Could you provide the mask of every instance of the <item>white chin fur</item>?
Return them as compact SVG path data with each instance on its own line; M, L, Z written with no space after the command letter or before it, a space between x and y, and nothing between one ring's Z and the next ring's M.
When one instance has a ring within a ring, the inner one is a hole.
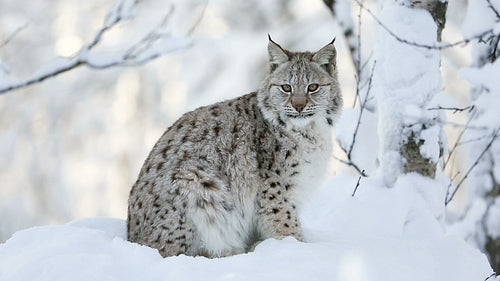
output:
M304 127L308 125L312 122L314 118L309 118L311 117L305 118L294 118L290 117L289 119L292 124L297 127Z

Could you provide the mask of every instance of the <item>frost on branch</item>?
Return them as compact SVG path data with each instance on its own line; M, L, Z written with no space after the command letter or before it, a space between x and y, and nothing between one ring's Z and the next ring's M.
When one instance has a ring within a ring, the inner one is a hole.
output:
M41 82L46 79L76 68L83 65L96 69L103 69L118 66L133 66L143 64L167 53L188 47L190 44L190 40L182 37L174 37L166 30L168 21L172 14L173 8L169 11L161 22L156 26L151 27L150 31L131 46L109 53L103 53L95 50L96 46L103 41L103 36L111 29L126 20L130 20L135 14L137 4L137 0L121 0L114 5L108 12L106 16L102 27L96 31L91 41L83 46L77 54L71 57L58 57L40 67L36 73L25 79L21 80L16 80L0 75L0 90L0 94ZM0 63L0 73L1 75L1 68L7 68Z

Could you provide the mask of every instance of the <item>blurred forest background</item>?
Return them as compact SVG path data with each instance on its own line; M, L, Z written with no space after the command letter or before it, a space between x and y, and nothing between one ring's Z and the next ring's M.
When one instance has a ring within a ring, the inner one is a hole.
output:
M235 1L223 0L202 1L198 0L160 1L143 0L139 2L134 18L121 23L105 33L97 49L103 53L112 53L136 41L168 17L165 30L172 36L191 39L190 45L143 64L96 69L83 66L31 86L0 95L0 243L9 238L15 231L36 225L64 223L77 218L96 216L126 217L128 193L147 154L165 129L183 113L196 107L255 91L266 72L267 50L267 34L288 49L315 51L336 37L340 78L346 107L351 107L355 100L356 82L354 67L338 21L322 0ZM102 26L106 13L116 2L111 0L53 0L49 1L1 0L0 5L0 75L22 79L33 74L44 64L56 57L75 55ZM457 70L471 64L471 47L467 45L442 50L442 68L444 91L457 98L460 106L468 106L469 83L457 78ZM443 32L443 41L463 40L461 25L465 16L467 0L453 0L448 5L446 26ZM369 56L375 38L376 22L363 11L361 49L364 60ZM463 195L458 194L450 206L451 217L459 217L464 213ZM458 153L447 171L451 174L464 167ZM464 123L466 114L448 112L448 119ZM359 7L352 1L352 9L344 8L353 20L358 17ZM451 126L447 130L451 143L458 131ZM348 167L336 161L331 173ZM365 1L367 7L377 11L377 3ZM337 150L337 158L345 157Z

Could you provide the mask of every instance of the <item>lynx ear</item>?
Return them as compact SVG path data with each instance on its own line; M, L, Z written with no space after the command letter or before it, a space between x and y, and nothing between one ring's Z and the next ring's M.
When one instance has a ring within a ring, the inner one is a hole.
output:
M269 58L270 72L273 72L279 65L288 61L289 60L288 51L285 50L271 39L270 35L268 35L269 39L268 48Z
M333 76L336 70L336 50L333 44L335 42L335 38L334 37L333 41L322 48L313 55L312 60L313 61L319 64L326 71L331 75Z

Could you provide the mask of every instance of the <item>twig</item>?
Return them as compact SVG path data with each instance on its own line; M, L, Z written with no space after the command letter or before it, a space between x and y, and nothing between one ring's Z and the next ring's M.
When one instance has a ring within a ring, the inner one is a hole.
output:
M372 81L376 64L375 60L374 63L372 67L370 77L369 76L368 88L363 102L360 101L360 113L358 116L358 118L354 133L353 134L353 138L349 149L347 153L347 156L349 160L351 160L351 156L356 140L357 135L361 121L362 116L365 108L368 97L370 93Z
M356 95L354 100L353 109L355 106L357 98L358 100L359 98L360 84L362 68L361 67L361 28L362 22L361 20L362 10L363 9L359 8L358 15L358 23L357 44L357 48L358 50L356 54L357 55L356 59L353 58L356 74ZM366 64L368 61L364 63Z
M460 133L455 143L454 144L452 149L451 149L447 159L446 160L443 164L443 170L445 169L449 161L452 157L458 146L460 141L462 138L465 132L468 128L468 126L473 119L475 115L476 111L473 111L469 116L468 120L466 124L463 128L463 129ZM475 107L473 106L472 105L471 110Z
M486 281L493 277L496 277L496 273L493 273L485 279L483 280Z
M465 175L460 181L455 189L452 193L450 197L446 199L445 205L447 205L453 198L457 191L461 185L463 183L470 173L476 166L482 158L487 151L488 151L492 144L498 136L498 134L500 131L500 127L498 127L495 131L493 136L490 141L482 152L473 164L469 169Z
M499 19L500 21L500 14L496 8L492 5L491 0L487 0L488 6L495 14L498 20Z
M368 174L366 174L365 170L360 169L357 165L350 160L346 160L339 158L334 155L332 157L336 160L346 165L354 168L360 175L364 177L368 177Z
M460 175L460 171L458 171L449 181L449 183L447 187L445 199L445 204L446 206L446 201L449 196L450 190L450 189L452 186L455 179Z
M28 25L26 22L25 24L19 27L13 32L8 36L7 37L4 41L0 43L0 48L4 47L6 45L18 34L28 26Z
M469 43L470 41L478 39L483 37L488 34L493 34L494 29L492 28L485 31L473 37L451 43L436 45L429 45L410 41L399 36L380 20L375 15L370 9L366 7L358 0L354 0L362 9L366 10L379 25L399 42L414 46L431 50L440 50L449 48Z
M356 184L355 188L352 194L352 197L354 197L357 190L360 184L361 176L359 176L359 177ZM361 172L364 173L364 170Z
M454 114L455 113L460 112L467 110L470 112L470 111L474 109L474 105L470 106L469 106L462 108L443 107L439 106L432 108L428 108L428 110L452 110Z
M208 0L206 0L204 4L201 12L199 16L196 20L194 24L190 27L187 33L188 36L191 36L199 25L205 14L208 4Z

